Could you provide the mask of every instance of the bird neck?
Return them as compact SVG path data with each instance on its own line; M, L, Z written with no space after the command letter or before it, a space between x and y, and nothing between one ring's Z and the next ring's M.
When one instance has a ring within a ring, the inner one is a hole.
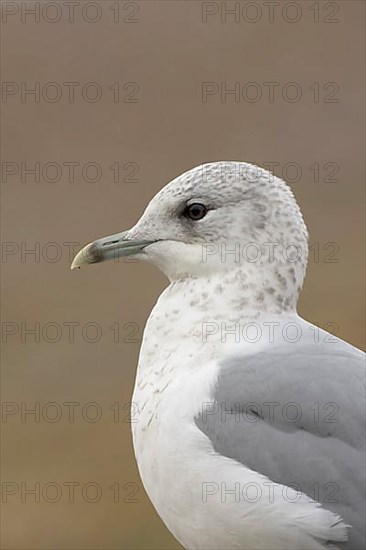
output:
M268 264L244 265L200 277L186 277L172 282L162 296L166 299L174 298L179 295L179 300L183 299L186 308L206 316L208 312L216 320L227 319L229 311L231 317L237 320L258 318L263 314L271 314L278 315L284 313L296 312L297 301L304 277L304 268L299 264L272 263Z

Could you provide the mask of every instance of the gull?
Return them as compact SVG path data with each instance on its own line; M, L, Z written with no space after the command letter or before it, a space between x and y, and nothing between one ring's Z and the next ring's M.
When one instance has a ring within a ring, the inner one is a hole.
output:
M71 268L129 256L155 264L170 280L151 313L144 331L132 401L139 418L132 428L135 456L144 487L160 517L179 542L187 549L335 549L360 550L365 548L365 365L363 352L300 317L295 309L305 274L308 255L308 233L295 197L285 182L262 168L244 162L224 161L200 165L180 175L160 190L132 229L91 242L76 255Z

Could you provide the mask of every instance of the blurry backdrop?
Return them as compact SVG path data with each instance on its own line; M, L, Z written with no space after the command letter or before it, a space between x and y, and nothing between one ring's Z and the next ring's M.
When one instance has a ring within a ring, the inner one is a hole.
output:
M200 163L216 160L242 160L269 167L289 182L299 202L310 231L311 252L306 281L299 305L299 314L363 348L363 325L364 35L364 3L357 1L315 2L275 2L125 1L61 2L2 2L1 46L2 54L2 308L2 549L52 549L63 550L180 548L158 517L143 491L133 456L128 409L144 323L156 299L168 281L151 266L129 261L99 265L75 272L68 270L74 250L94 239L134 225L149 200L168 180Z

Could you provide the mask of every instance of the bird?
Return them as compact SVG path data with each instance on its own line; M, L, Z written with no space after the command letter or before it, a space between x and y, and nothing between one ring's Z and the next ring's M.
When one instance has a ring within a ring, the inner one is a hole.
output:
M152 199L133 228L89 243L74 257L72 268L128 256L152 263L165 274L169 282L156 303L146 323L139 357L132 401L139 418L132 426L134 451L141 479L148 495L163 522L185 549L301 550L328 549L360 550L365 548L365 357L362 351L297 315L297 300L303 284L308 260L308 231L293 192L283 180L263 168L241 161L216 161L191 168L168 183Z

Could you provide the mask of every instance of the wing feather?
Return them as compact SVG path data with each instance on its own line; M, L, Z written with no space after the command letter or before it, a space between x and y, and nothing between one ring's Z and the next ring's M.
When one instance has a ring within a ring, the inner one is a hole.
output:
M352 527L348 543L339 544L343 549L356 550L365 548L365 366L363 353L342 341L335 347L305 342L295 346L278 346L273 349L252 355L239 355L231 357L222 362L213 397L214 405L207 414L201 413L195 420L197 425L210 439L215 451L244 465L266 476L276 483L293 487L340 515Z

